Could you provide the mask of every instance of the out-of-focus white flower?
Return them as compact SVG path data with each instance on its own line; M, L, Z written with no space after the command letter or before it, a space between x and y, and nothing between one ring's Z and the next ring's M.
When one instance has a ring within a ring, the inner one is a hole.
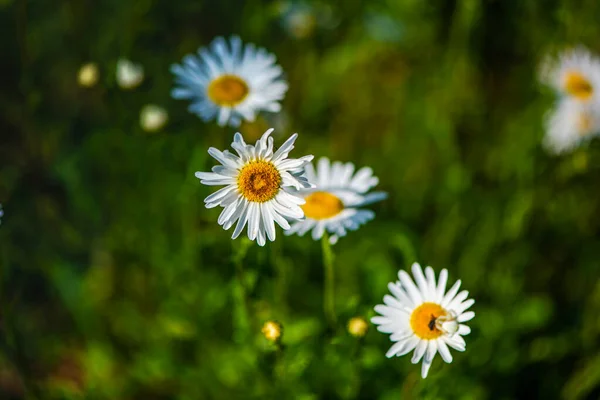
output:
M99 77L99 71L98 67L96 63L91 62L85 64L80 67L78 74L78 82L80 86L87 87L91 87L95 85L98 81Z
M277 8L281 18L281 25L290 36L296 39L304 39L313 35L317 28L328 29L333 29L340 22L334 18L332 9L330 5L322 3L318 4L311 4L301 1L288 1L279 3Z
M446 292L448 273L447 269L442 270L436 283L435 273L431 267L426 267L424 273L419 264L415 262L412 266L414 281L406 271L400 270L398 274L399 281L388 283L388 288L392 295L384 295L384 304L375 306L375 310L379 315L371 319L378 331L390 334L390 340L395 342L386 354L388 358L405 355L414 350L411 362L416 365L423 358L421 377L426 378L434 357L438 352L446 363L451 363L453 359L448 347L462 352L467 348L463 337L472 331L465 323L475 317L474 311L466 311L476 302L472 299L468 299L468 291L464 290L458 293L461 283L460 279Z
M544 140L544 144L547 150L553 153L558 154L570 151L600 134L600 105L597 101L584 103L572 98L568 97L560 101L555 109L551 110L546 117L545 123L546 127L546 134Z
M579 46L562 53L555 58L551 57L547 57L542 64L540 72L540 80L545 84L550 86L562 96L565 96L581 102L592 102L597 101L600 88L600 59L590 53L584 46Z
M311 36L314 31L317 24L316 17L310 8L296 8L287 14L284 18L283 25L290 35L299 39L305 38Z
M360 226L373 219L376 215L373 211L360 208L366 205L385 199L388 195L383 192L368 192L379 183L378 178L374 176L371 167L364 167L355 172L354 163L330 162L328 158L322 157L318 162L316 171L312 164L308 164L305 169L306 177L316 187L299 190L299 194L307 201L300 207L304 210L305 219L293 223L290 229L284 232L287 235L297 234L301 236L312 229L312 238L316 240L320 239L326 231L332 234L329 239L332 244L337 242L338 238L346 235L347 231L357 230Z
M154 132L159 130L165 125L168 120L168 115L167 111L163 108L159 106L152 104L148 104L143 107L140 113L140 124L142 128L146 131L150 132Z
M257 48L252 44L243 44L239 37L233 35L228 42L222 37L218 37L211 43L210 48L200 48L197 54L184 56L183 64L175 64L171 68L177 86L172 90L172 96L177 99L188 99L192 102L188 109L205 121L216 119L220 126L228 125L238 127L243 119L252 123L259 111L278 112L282 109L280 103L289 87L282 77L283 70L276 62L276 57L262 48Z
M117 82L120 87L124 89L131 89L137 87L143 81L144 77L144 70L142 64L136 64L129 60L125 59L120 59L117 61L116 72L116 76Z

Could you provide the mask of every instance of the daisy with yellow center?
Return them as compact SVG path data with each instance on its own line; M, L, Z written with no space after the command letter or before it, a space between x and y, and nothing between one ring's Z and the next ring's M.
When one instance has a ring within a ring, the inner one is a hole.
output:
M552 87L561 95L570 98L579 102L588 102L593 100L598 97L598 90L600 90L600 59L594 56L586 49L581 46L561 53L556 59L552 58L547 58L542 65L541 76L542 82Z
M449 347L461 352L466 350L466 344L462 336L468 335L472 330L463 323L472 319L476 314L472 311L467 311L474 303L474 299L468 299L468 291L458 292L462 281L458 281L446 292L448 273L446 269L442 270L437 281L432 267L426 267L424 273L419 264L415 262L412 266L414 281L407 272L400 270L398 274L399 281L389 283L388 287L392 295L385 295L383 299L385 304L375 306L375 310L379 315L370 320L378 326L378 331L390 334L391 341L395 342L386 354L388 358L405 355L414 350L412 361L414 365L423 359L421 377L426 378L434 357L439 352L445 363L451 363L453 359Z
M233 35L228 42L222 37L215 38L208 49L200 48L197 55L188 55L184 57L183 64L175 64L170 69L176 77L177 86L172 92L172 97L179 99L188 99L192 101L189 110L205 121L216 119L219 125L239 126L242 120L253 122L258 111L279 112L281 108L280 102L287 91L287 83L280 77L283 73L281 67L277 65L275 56L269 53L264 48L257 48L252 44L244 45L239 37Z
M549 152L556 154L564 153L572 150L589 141L600 134L600 105L597 101L583 104L575 100L568 98L564 98L555 109L550 111L545 119L546 133L544 140L544 145Z
M328 158L324 157L319 160L316 171L311 163L306 166L306 176L309 182L315 184L315 188L302 190L298 193L307 201L302 207L306 219L294 223L290 229L284 233L290 235L296 233L301 236L312 229L312 236L314 240L319 240L327 230L330 234L330 241L333 245L340 237L346 236L347 231L356 230L363 224L373 219L375 215L373 211L359 208L361 207L385 199L388 194L381 192L367 193L378 184L378 178L374 176L372 169L366 166L354 173L355 164L338 162L330 163Z
M300 206L306 202L295 192L312 187L304 176L304 168L313 158L312 154L298 159L288 158L289 152L293 149L297 134L292 135L276 152L273 148L273 139L269 136L274 129L268 129L254 146L245 143L240 133L236 133L231 147L236 151L237 155L226 150L222 152L214 148L209 148L208 153L222 164L212 168L212 172L196 172L195 176L205 185L227 185L204 199L207 209L219 206L224 208L218 219L218 223L227 231L237 222L232 238L237 238L247 224L249 238L257 241L260 246L265 245L267 237L270 241L275 241L275 222L284 229L290 229L287 219L296 220L303 217L304 213Z

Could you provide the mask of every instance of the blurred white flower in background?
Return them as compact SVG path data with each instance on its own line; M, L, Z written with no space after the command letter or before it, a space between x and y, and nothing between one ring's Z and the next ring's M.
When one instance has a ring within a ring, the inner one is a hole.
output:
M144 78L144 70L142 64L136 64L129 60L125 59L118 59L116 67L116 79L119 86L124 89L131 89L136 87L141 84Z
M474 311L466 311L476 302L472 299L468 299L468 291L464 290L458 293L461 283L460 279L446 292L448 272L445 268L440 272L437 282L432 268L427 266L424 274L421 266L415 262L412 266L414 281L405 270L398 271L398 281L389 283L388 288L392 295L384 295L384 304L375 306L375 311L381 315L371 318L378 331L390 334L390 341L395 342L387 352L385 357L402 356L414 350L411 362L416 365L423 358L421 377L426 378L434 357L438 352L446 363L451 363L453 359L448 347L462 352L467 348L463 336L470 334L471 330L465 323L475 317Z
M289 11L285 12L282 21L283 26L289 35L298 39L306 38L312 35L317 25L317 19L312 8L308 6L299 6L295 7L290 7Z
M545 121L546 134L544 138L544 146L550 153L559 154L570 151L598 135L600 131L600 59L581 46L563 52L556 57L546 57L542 64L540 71L540 81L557 91L559 98L554 108L547 113Z
M98 81L99 77L99 71L98 67L96 63L91 62L85 64L81 66L79 70L77 79L80 86L87 87L91 87L95 85Z
M176 86L172 91L172 98L192 100L188 109L205 121L216 119L219 126L229 125L235 127L239 126L242 120L253 122L260 111L277 112L281 110L281 102L288 88L286 81L282 78L283 70L276 62L276 57L262 48L256 48L253 43L243 44L239 37L233 36L228 41L222 37L215 38L208 48L200 48L197 53L185 56L182 64L175 64L170 68L175 77Z
M578 45L578 47L565 51L556 57L548 57L543 61L540 73L540 78L541 82L553 88L559 95L569 97L575 100L583 102L593 102L598 96L600 89L600 59L591 53L584 47Z
M571 98L565 98L552 110L547 115L545 119L546 133L544 140L544 144L547 150L553 153L558 154L572 150L582 144L589 141L600 133L600 106L595 102L583 104Z
M348 231L355 231L361 226L375 217L375 213L362 207L387 198L387 194L383 192L368 192L377 185L379 181L370 167L364 167L355 172L355 166L352 162L344 163L338 161L331 163L327 157L321 157L318 162L316 171L312 164L308 164L305 168L306 179L316 187L299 190L299 194L307 202L300 207L304 210L305 219L294 222L289 230L285 231L286 235L298 234L302 236L312 229L312 239L319 240L327 230L331 235L329 239L330 243L335 244L339 237L345 236Z
M297 39L304 39L312 36L315 32L317 28L328 29L333 29L338 25L339 21L334 18L332 9L329 5L320 3L310 4L300 1L284 1L277 4L277 11L281 19L281 24L290 37Z
M159 106L152 104L148 104L143 107L140 113L140 124L142 128L146 131L150 132L154 132L159 130L165 125L168 120L168 115L167 111L163 108Z

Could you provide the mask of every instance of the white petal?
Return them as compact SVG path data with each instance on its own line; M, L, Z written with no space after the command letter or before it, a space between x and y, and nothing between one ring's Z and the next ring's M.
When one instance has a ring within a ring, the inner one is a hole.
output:
M465 350L464 339L462 343L461 341L457 339L462 337L458 335L454 335L453 337L441 336L442 339L440 339L445 341L447 345L458 351L464 352Z
M293 145L298 135L299 134L295 133L286 140L282 146L275 152L271 161L275 163L281 159L285 158L294 147Z
M210 155L219 162L224 165L233 169L237 169L239 166L239 159L231 153L227 152L222 152L216 148L210 147L208 150L208 154Z
M242 204L243 209L241 213L236 226L232 235L232 239L236 239L240 234L242 231L248 220L249 203L245 200Z
M436 340L429 340L428 342L427 349L424 360L425 362L430 363L432 362L437 352L438 347L437 343L439 342Z
M425 274L427 282L427 286L431 301L435 302L436 300L436 287L435 274L433 270L429 265L425 269Z
M244 201L246 201L241 197L238 198L238 199L227 206L223 209L217 221L219 225L222 225L227 222L239 207L240 203Z
M465 322L469 321L474 318L475 314L473 311L468 311L458 316L457 321L463 323L461 322Z
M428 341L424 340L420 340L413 354L411 361L414 364L418 363L421 359L425 353L427 349L427 345Z
M423 300L419 291L410 277L404 270L400 270L398 274L400 280L404 288L409 296L413 301L414 304L422 304Z
M274 241L276 237L275 227L270 205L268 203L264 203L260 205L261 207L261 211L263 223L267 236L270 241Z
M412 269L413 275L418 286L419 291L424 301L429 301L433 300L430 295L427 289L428 289L427 281L426 280L421 267L418 263L412 263Z
M249 206L249 211L248 232L248 236L250 240L256 240L260 226L260 211L258 203L251 202Z
M288 221L279 214L275 209L272 203L270 203L271 211L270 209L272 217L277 224L286 231L290 229L290 225Z
M424 380L427 377L428 373L429 370L431 366L431 362L426 362L424 361L422 365L421 375Z
M218 190L212 194L206 197L204 200L205 203L210 203L217 202L222 199L237 188L234 185L230 185L225 187Z
M387 324L390 323L391 320L387 317L383 316L373 316L370 321L374 324L377 325Z
M442 340L438 340L437 345L438 343L438 350L443 360L447 363L451 363L453 360L452 356L446 343Z
M397 353L401 351L407 343L406 341L402 341L404 342L400 342L394 343L386 353L386 357L389 358L394 357Z
M389 295L384 295L384 296L383 300L385 304L391 307L394 307L402 310L406 306L401 302L399 301L395 298Z
M313 240L318 240L322 237L325 232L325 225L322 221L318 221L312 232L312 236Z
M446 294L440 303L442 307L446 308L446 307L454 297L458 291L461 284L461 280L458 280L451 288Z
M410 329L411 328L407 328L404 330L400 330L396 329L390 336L390 340L395 342L399 341L403 341L415 335L414 334ZM401 324L396 324L399 325Z
M461 314L472 306L475 302L475 300L473 299L469 299L464 302L456 307L455 307L454 311L458 314Z
M285 159L281 160L274 165L280 170L291 170L295 169L300 168L308 164L315 157L311 155L307 155L302 157L298 159Z
M436 295L435 302L440 304L442 300L445 293L446 285L447 284L448 272L446 269L442 269L438 278L438 282L436 291Z
M397 298L406 306L411 307L415 307L415 304L410 298L404 291L401 287L399 283L394 283L390 282L388 285L388 288L393 295Z
M461 303L465 300L467 299L469 293L467 290L463 290L455 297L449 303L446 308L450 310L456 310Z
M460 324L457 333L462 336L468 335L471 333L471 329L469 326L462 324Z
M318 187L325 187L330 180L329 176L329 172L330 168L329 167L330 163L328 157L323 157L319 159L317 166L317 172L318 180L316 183Z
M388 351L385 356L389 358L395 356L399 357L404 355L410 352L416 347L420 340L415 336L413 336L407 340L395 343Z

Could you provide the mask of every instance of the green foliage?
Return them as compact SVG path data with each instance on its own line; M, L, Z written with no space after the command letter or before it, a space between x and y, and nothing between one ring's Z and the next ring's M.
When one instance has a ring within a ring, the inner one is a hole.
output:
M561 157L551 157L542 150L543 118L554 99L538 87L536 71L545 52L580 43L600 52L599 4L592 1L401 1L284 3L268 1L214 1L104 0L100 2L0 0L3 83L0 98L1 161L0 198L5 213L0 228L0 398L5 399L376 399L597 399L600 395L600 289L599 278L600 220L600 145L596 143ZM292 155L314 154L372 167L390 198L374 207L376 219L334 245L336 323L331 328L323 312L324 276L321 245L311 239L282 236L262 249L244 239L234 240L216 224L218 210L204 208L203 200L213 189L200 185L193 172L212 167L207 147L227 148L235 130L204 123L186 111L187 102L170 99L173 78L168 67L218 36L234 34L274 52L290 84L281 115L267 115L240 130L251 143L268 127L274 126L277 144L294 131L301 134ZM450 270L450 280L460 279L476 301L465 353L456 353L450 366L437 357L426 381L408 357L385 359L390 339L371 327L364 338L351 337L345 326L352 316L371 317L398 270L416 262ZM120 56L143 64L146 78L140 87L125 92L116 85L114 69ZM148 134L139 125L139 110L150 102L167 108L170 120L160 133ZM84 62L98 63L100 81L90 89L77 86L77 71ZM306 31L291 30L287 16L295 6L313 13L315 23ZM276 320L284 326L281 344L269 343L260 332L266 320Z

